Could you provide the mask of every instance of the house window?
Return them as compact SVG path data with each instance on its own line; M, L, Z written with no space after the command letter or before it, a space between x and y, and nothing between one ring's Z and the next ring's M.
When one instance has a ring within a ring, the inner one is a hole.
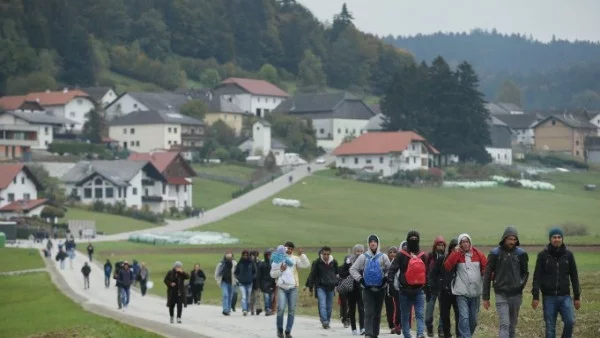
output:
M357 164L359 163L359 160L356 156L354 159L354 163Z
M132 195L136 196L137 194L137 188L133 187L135 188L132 188Z
M44 129L45 135L49 135L49 128L48 127L44 127Z
M342 157L341 162L344 163L345 163L345 159L346 158Z
M555 126L556 125L556 121L554 120L551 121L552 126Z
M576 146L579 146L579 140L576 140L575 144L576 142Z
M415 144L411 144L413 145L411 147L414 152L415 149Z
M507 154L504 154L504 158L506 161L507 157Z
M135 129L134 128L130 128L130 134L134 134L135 133Z
M16 184L17 183L17 179L16 175L13 179L13 183ZM8 149L8 148L9 147L5 148Z
M165 195L166 195L166 184L163 183L162 188L162 194Z
M25 177L22 177L21 180L21 184L23 184L24 186L25 182Z
M95 186L96 185L102 185L103 182L102 179L98 178L94 181Z
M500 154L497 154L497 159L500 159Z
M84 188L84 198L87 199L91 199L92 197L92 189L90 188Z
M123 134L127 134L127 128L124 128L123 130Z
M413 157L413 164L416 164L417 162L417 158L415 157Z
M134 141L130 141L130 146L134 146L135 144L135 142Z
M366 164L371 164L372 162L373 161L369 158L366 159Z
M75 117L76 113L75 115L75 112L70 112L70 117Z
M179 193L179 185L176 185L175 187L176 193Z
M140 142L138 141L136 141L136 146L139 147L140 146Z
M29 201L30 199L30 195L29 193L25 193L23 194L23 198L25 201Z
M178 129L176 128L173 129L174 133L178 133Z
M8 198L8 202L13 202L15 200L15 196L14 193L9 193L7 197Z
M577 150L576 152L576 156L579 156L580 154L581 153Z
M122 189L120 186L118 189L118 198L121 198L122 196Z
M379 158L379 163L382 164L384 163L384 158L382 157Z
M101 188L95 188L94 191L94 195L96 199L102 199L103 197L103 189Z
M82 99L77 99L77 103L81 105L82 103Z
M77 188L72 188L71 192L71 196L77 196Z
M138 106L137 102L136 104L135 102L133 105L134 108L137 108Z
M260 102L261 100L261 98L259 97L257 97L257 102Z
M342 133L341 132L341 130L339 127L337 131L338 131L338 134Z
M171 141L170 139L168 142L168 143L170 146L172 142Z
M348 134L348 129L346 127L345 132L345 134Z
M323 128L322 128L320 129L319 130L320 134L324 134L324 132L325 132Z
M408 156L405 161L407 165L408 164L410 163L410 159Z
M168 129L168 133L171 133L172 132L172 128L170 126Z
M110 187L106 188L105 189L105 194L106 198L114 198L114 188Z
M184 192L187 192L187 185L182 186L184 187Z

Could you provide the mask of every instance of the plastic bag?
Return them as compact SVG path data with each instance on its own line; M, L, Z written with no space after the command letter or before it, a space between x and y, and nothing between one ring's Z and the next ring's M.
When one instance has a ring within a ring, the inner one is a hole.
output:
M154 285L155 284L151 281L147 281L146 286L147 289L152 289Z

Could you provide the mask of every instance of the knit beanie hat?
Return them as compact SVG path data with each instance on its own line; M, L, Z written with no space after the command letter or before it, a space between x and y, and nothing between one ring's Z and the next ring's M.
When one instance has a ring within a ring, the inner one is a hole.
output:
M563 230L557 227L553 227L549 232L549 239L550 239L555 235L559 235L564 238Z

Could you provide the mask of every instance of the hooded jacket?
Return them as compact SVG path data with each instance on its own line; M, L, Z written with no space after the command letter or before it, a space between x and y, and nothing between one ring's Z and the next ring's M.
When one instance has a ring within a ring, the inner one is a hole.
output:
M356 251L360 249L364 252L364 246L361 244L356 244L352 249L352 254L349 255L345 257L344 262L342 266L339 271L339 278L344 279L350 276L350 269L354 263L362 254L356 255ZM359 287L358 281L354 280L354 288L356 291Z
M226 255L224 255L223 258L216 267L214 276L218 286L220 286L222 282L223 278L223 268L226 262ZM233 286L237 285L237 281L234 273L237 263L232 257L232 265L230 273L231 273L232 285Z
M110 277L112 270L112 265L108 259L104 265L105 278L106 277Z
M367 241L367 245L363 254L357 257L357 258L350 268L350 275L358 282L364 287L362 281L363 277L363 273L368 259L372 258L376 255L380 253L381 243L379 239L376 235L370 235ZM381 287L378 289L382 289L387 285L385 276L390 266L390 262L388 256L384 254L381 254L379 259L379 263L382 270L382 276L384 276ZM369 244L369 239L373 236L375 237L378 244L376 251L374 252L370 249Z
M250 256L246 259L242 258L235 267L234 272L235 277L241 285L251 285L255 279L257 273L256 264Z
M456 267L456 275L452 283L452 293L457 296L474 297L479 297L483 291L483 275L487 262L486 256L474 247L471 238L468 234L460 234L457 240L459 244L462 239L468 238L471 243L471 249L468 253L461 250L452 252L444 263L444 267L448 272L453 271Z
M509 297L521 294L527 282L529 276L528 267L528 254L520 247L517 230L513 227L507 227L503 235L498 247L491 250L487 258L488 262L484 274L483 294L482 296L483 300L490 300L490 285L493 280L494 289L495 293ZM509 249L504 246L504 240L510 236L515 236L517 239L516 245L513 249Z
M437 245L441 243L446 244L445 240L441 235L435 238L432 251L428 258L427 270L428 276L427 278L430 291L436 293L440 291L444 282L444 278L445 274L444 271L443 264L446 258L445 252L440 253L437 249Z
M271 293L274 291L276 283L275 279L270 276L271 264L270 259L271 253L270 249L264 252L264 260L259 263L258 268L258 272L257 281L259 285L260 290L264 293Z
M574 300L580 300L580 287L577 266L572 252L568 250L564 244L560 247L556 248L549 244L538 254L534 273L532 291L534 301L539 299L540 289L543 295L552 296L566 296L570 295L570 284L572 284Z
M331 254L326 261L324 260L322 254L321 257L313 262L309 276L307 286L312 289L317 288L322 288L328 291L333 291L338 283L338 276L339 270L337 262Z
M397 277L398 281L399 291L406 295L415 295L427 285L427 283L419 286L412 286L407 284L405 274L410 259L407 254L411 255L412 254L417 255L423 252L419 249L415 252L409 252L408 246L406 250L400 250L397 254L388 271L388 282L392 285ZM407 235L407 239L414 236L420 237L419 233L415 231L410 231ZM422 254L421 259L426 267L427 259L427 254Z

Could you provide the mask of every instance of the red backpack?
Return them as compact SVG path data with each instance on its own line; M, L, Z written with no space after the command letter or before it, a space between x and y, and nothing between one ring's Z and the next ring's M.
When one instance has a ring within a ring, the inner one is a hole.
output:
M412 286L422 286L426 284L426 268L425 264L421 258L424 254L424 252L421 252L416 255L407 252L403 250L400 252L409 258L407 268L404 275L407 285Z

